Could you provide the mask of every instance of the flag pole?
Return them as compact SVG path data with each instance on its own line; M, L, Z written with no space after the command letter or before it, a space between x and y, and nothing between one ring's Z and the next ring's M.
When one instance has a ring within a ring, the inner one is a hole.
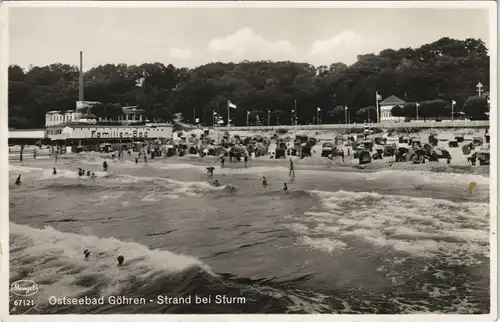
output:
M291 124L297 125L298 121L298 117L297 104L297 100L294 100L294 118L295 118L293 123Z
M379 118L379 108L378 95L378 91L376 91L376 111L377 123L380 123Z
M230 117L230 113L229 100L227 103L227 112L228 116L227 121L227 127L229 127Z
M454 119L454 101L452 101L452 105L451 106L452 110L451 114L452 122Z

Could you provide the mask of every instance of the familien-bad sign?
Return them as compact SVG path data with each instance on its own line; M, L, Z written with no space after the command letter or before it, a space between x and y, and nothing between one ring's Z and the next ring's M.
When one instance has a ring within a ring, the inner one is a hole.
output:
M126 131L121 130L111 131L102 131L92 130L91 134L91 138L147 138L148 134L147 131L140 131L136 130Z

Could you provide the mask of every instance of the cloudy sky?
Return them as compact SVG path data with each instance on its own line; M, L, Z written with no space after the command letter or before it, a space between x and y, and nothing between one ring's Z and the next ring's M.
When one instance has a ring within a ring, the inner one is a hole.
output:
M144 62L154 62L171 63L177 66L193 67L212 61L235 62L246 60L290 60L318 65L336 62L353 63L358 54L375 53L387 48L416 47L443 37L463 39L471 37L480 38L489 45L489 18L487 9L348 9L340 8L306 9L280 8L268 9L214 8L210 9L182 8L120 8L9 8L9 48L10 64L18 64L25 68L31 65L45 65L58 62L78 65L80 49L84 52L84 70L105 63L140 64Z

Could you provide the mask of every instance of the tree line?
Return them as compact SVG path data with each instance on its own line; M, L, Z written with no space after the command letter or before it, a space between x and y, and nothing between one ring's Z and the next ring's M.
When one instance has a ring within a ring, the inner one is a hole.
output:
M489 85L489 55L485 44L479 39L460 40L444 38L417 48L386 49L377 54L358 55L356 62L349 66L342 63L318 66L288 61L243 61L239 63L210 63L192 69L175 67L171 64L147 63L141 65L109 64L92 68L85 73L84 96L85 101L97 101L102 103L91 111L100 117L120 114L120 106L138 106L146 111L146 117L152 121L168 121L181 112L185 120L193 121L197 117L201 124L212 125L214 112L220 115L227 123L227 100L238 106L230 110L233 125L245 125L248 119L252 125L256 122L290 124L296 119L299 124L317 123L318 116L322 123L344 123L347 117L351 122L364 122L368 117L375 121L375 96L376 91L384 98L394 94L408 103L393 109L393 115L411 118L416 117L418 101L419 119L451 116L451 103L455 100L454 111L473 119L486 119L488 108L486 97L476 97L476 83L481 82L487 92ZM64 64L54 64L41 67L31 67L26 71L14 64L8 68L9 86L9 127L20 128L39 128L44 126L45 112L52 110L74 110L78 95L78 67Z

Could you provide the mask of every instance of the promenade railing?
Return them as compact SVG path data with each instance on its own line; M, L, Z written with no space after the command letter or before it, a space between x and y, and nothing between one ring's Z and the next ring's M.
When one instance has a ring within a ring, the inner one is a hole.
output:
M470 128L489 127L489 121L443 121L439 122L416 122L394 123L370 123L371 127L383 129L412 128L430 129L435 128ZM294 130L321 130L350 129L361 129L365 127L365 124L361 123L354 124L331 124L309 125L302 125L258 126L245 126L223 127L218 127L216 128L222 131L269 131L281 129Z

